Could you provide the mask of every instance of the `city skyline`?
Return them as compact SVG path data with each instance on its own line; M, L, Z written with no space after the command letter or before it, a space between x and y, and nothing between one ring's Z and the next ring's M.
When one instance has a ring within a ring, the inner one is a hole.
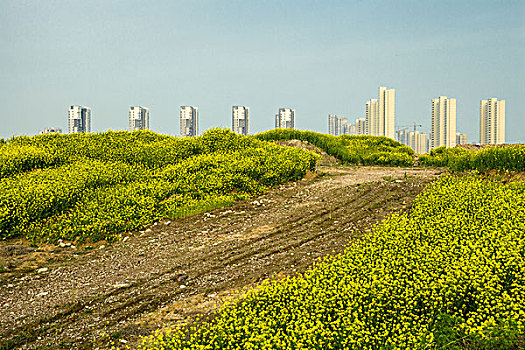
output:
M127 121L122 116L130 105L147 105L152 116L150 128L160 133L178 134L177 105L198 105L201 113L200 127L202 131L214 127L231 128L231 105L248 105L251 109L250 134L273 128L272 117L279 106L292 106L299 114L295 128L325 132L327 113L354 118L364 117L364 102L370 99L379 85L396 89L396 125L422 124L422 130L430 131L429 99L442 94L458 99L457 129L468 135L470 142L479 142L479 100L490 96L506 100L506 142L525 142L525 119L520 102L525 97L525 67L521 62L525 54L525 3L521 1L461 1L417 2L401 0L396 2L378 1L316 2L312 1L222 2L205 1L191 2L154 0L148 3L92 0L87 2L5 0L0 3L0 46L0 73L4 87L0 100L4 112L0 124L0 137L6 138L16 135L32 135L51 125L67 130L63 119L64 107L75 103L93 108L92 131L127 130ZM283 15L295 20L282 22Z
M356 118L353 124L348 117L332 114L328 114L328 134L336 136L343 135L358 135L387 136L413 148L418 153L425 153L427 149L435 148L443 145L451 147L468 143L468 135L456 131L456 99L442 96L431 100L431 131L428 133L415 130L422 125L413 122L414 132L409 132L407 127L395 126L395 137L378 134L379 127L375 126L375 132L370 128L372 115L378 125L379 115L378 106L380 99L372 99L366 102L365 107L366 118ZM495 98L489 98L480 102L480 144L500 144L505 143L505 111L506 101ZM74 105L68 109L69 133L82 132L90 132L91 114L91 107ZM179 136L195 136L199 135L198 112L198 107L190 106L180 106L180 121ZM232 106L231 130L242 135L249 135L249 120L250 108L246 106ZM141 106L129 106L129 131L142 130L149 130L149 109ZM295 110L288 108L280 108L279 113L275 115L275 128L295 128ZM379 96L390 94L391 102L386 98L380 103L384 106L393 105L391 113L395 117L395 89L388 89L379 86ZM38 134L62 133L62 129L54 126L40 130ZM428 137L428 145L422 146L422 141L422 137ZM370 102L374 107L373 112L370 111ZM78 131L78 124L83 124Z

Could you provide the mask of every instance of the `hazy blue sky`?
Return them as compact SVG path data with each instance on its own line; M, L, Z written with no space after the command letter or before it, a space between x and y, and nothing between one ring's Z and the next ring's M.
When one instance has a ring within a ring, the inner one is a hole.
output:
M327 114L336 113L354 119L364 115L364 103L371 98L376 98L378 86L382 85L396 89L396 125L423 124L423 130L428 132L430 125L430 100L441 95L457 98L457 131L467 133L470 141L479 141L479 102L481 98L496 97L507 100L507 142L525 142L525 1L256 1L140 1L122 0L44 1L0 0L0 54L1 110L0 137L36 133L44 127L57 126L67 131L67 109L69 105L78 104L92 107L92 131L127 129L129 105L142 105L150 108L151 130L174 135L179 133L179 105L192 105L200 107L200 131L216 126L231 127L231 105L248 105L251 109L251 133L273 128L275 114L280 106L296 108L296 124L298 128L327 132Z

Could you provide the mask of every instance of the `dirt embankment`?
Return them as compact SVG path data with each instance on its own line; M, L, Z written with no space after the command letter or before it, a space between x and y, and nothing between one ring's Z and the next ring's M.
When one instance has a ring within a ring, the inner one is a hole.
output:
M110 246L98 246L90 250L80 247L32 247L20 240L0 243L0 263L10 265L9 273L0 273L0 348L104 348L112 341L136 345L140 335L145 335L162 326L189 323L198 315L212 313L225 297L237 295L243 288L251 287L272 276L285 276L304 272L318 258L342 251L349 242L391 213L409 209L413 198L440 173L436 169L363 167L335 167L331 165L319 168L325 173L316 177L310 173L306 180L286 185L258 198L204 214L173 221L163 220L144 231L131 233L125 240Z

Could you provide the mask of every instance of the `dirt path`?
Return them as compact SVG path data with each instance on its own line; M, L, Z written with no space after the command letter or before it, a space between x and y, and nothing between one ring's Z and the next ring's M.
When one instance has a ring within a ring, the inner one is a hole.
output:
M328 167L320 169L327 174L284 186L256 199L180 220L159 222L145 231L130 233L126 240L100 249L60 248L60 254L47 247L46 256L58 256L57 261L34 258L36 249L15 241L0 243L0 261L11 266L11 273L0 273L0 348L105 348L112 340L136 346L140 335L146 335L160 326L182 324L203 313L212 313L225 297L236 295L243 288L253 286L272 276L282 276L304 272L317 258L342 251L350 239L393 212L408 209L413 199L440 171L434 169L363 167Z

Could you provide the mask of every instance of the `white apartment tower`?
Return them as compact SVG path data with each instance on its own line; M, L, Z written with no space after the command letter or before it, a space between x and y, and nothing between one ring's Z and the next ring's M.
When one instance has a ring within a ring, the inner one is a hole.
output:
M367 133L367 126L366 119L364 118L357 118L355 124L355 134L358 135L366 135Z
M89 133L91 130L91 109L88 107L86 107L75 105L70 107L68 112L69 128L69 133Z
M378 110L379 131L381 132L381 136L385 136L394 139L395 137L395 89L388 89L385 87L379 87Z
M372 99L367 101L365 105L365 115L366 125L364 134L375 136L381 136L379 129L378 112L378 99Z
M294 109L286 108L280 108L278 114L276 114L275 119L275 128L286 128L295 129L295 111Z
M144 107L136 106L131 106L129 110L129 130L131 131L140 130L144 130L149 129L149 109Z
M368 135L377 136L385 136L394 139L395 137L395 89L388 89L385 87L379 87L378 95L378 99L372 99L366 102L365 112L366 116L367 132Z
M482 145L495 144L501 144L505 143L505 100L497 100L497 98L490 98L486 100L481 100L480 105L480 142Z
M232 131L239 134L245 135L249 135L249 107L243 106L232 106Z
M191 106L180 106L180 133L181 137L193 137L198 135L198 108Z
M328 119L328 128L329 132L327 132L331 135L336 135L337 131L337 118L339 117L333 114L329 114Z
M441 96L438 98L431 100L431 133L430 148L435 148L441 146L452 147L456 147L456 99L452 98L448 98L445 96Z

